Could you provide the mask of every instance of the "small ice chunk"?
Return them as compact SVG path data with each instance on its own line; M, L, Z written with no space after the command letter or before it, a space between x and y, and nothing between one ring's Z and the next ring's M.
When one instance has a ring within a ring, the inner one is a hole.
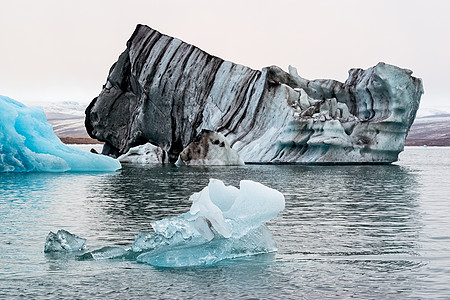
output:
M276 251L276 245L270 232L264 224L284 209L285 203L284 196L279 192L254 181L246 180L241 181L239 189L229 186L225 186L221 180L211 179L209 185L199 192L192 195L190 199L193 203L189 211L177 217L156 221L151 224L156 233L141 232L136 238L131 251L142 253L138 257L138 261L147 263L155 266L176 267L212 264L225 259L271 252Z
M163 164L168 163L168 153L161 148L150 143L145 143L147 144L137 146L132 148L126 153L118 157L118 160L123 163L148 164Z
M254 181L246 180L240 181L240 189L230 186L225 186L222 181L215 179L210 179L209 185L199 192L193 194L189 199L193 202L189 211L176 217L161 220L151 223L155 233L142 231L137 235L131 248L108 246L76 256L78 260L94 260L123 258L128 259L135 259L140 262L160 267L178 267L210 265L224 260L253 255L269 253L277 251L276 243L265 223L276 216L284 209L285 203L284 196L279 192ZM45 246L45 252L64 252L82 250L86 248L86 240L60 229L56 234L50 231Z
M59 230L56 234L52 232L48 233L46 240L44 250L45 253L52 252L65 252L78 251L82 250L86 248L86 239L78 237L78 236L71 233L65 230Z
M77 257L77 260L97 260L108 259L121 258L125 256L129 253L127 248L122 247L117 247L108 246L89 252Z
M197 135L197 136L180 154L176 163L177 166L186 165L217 165L223 166L244 165L243 161L240 157L237 151L233 149L225 136L221 133L204 129Z

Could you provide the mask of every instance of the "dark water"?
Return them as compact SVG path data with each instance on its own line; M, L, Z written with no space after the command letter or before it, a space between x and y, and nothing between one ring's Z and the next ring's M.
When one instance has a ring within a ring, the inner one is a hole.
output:
M39 298L136 299L247 298L296 299L355 298L369 299L450 298L450 148L410 148L401 154L401 161L394 165L372 166L262 166L193 168L125 166L120 174L0 174L0 298ZM286 210L269 224L279 248L278 253L246 258L206 268L160 269L126 260L90 261L76 261L71 255L45 255L43 250L46 234L62 228L88 239L88 248L93 249L108 245L130 245L139 231L148 229L151 221L180 214L190 207L188 196L206 186L209 178L217 178L237 187L241 179L255 180L282 192L286 198Z

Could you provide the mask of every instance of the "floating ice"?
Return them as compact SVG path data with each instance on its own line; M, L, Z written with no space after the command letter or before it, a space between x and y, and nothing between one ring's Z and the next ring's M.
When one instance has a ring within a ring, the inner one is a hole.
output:
M157 221L152 223L154 233L142 231L136 236L131 248L125 247L113 247L107 246L100 249L85 253L77 257L78 260L95 260L125 258L159 267L178 267L210 265L228 259L273 252L277 250L274 238L265 223L276 216L284 209L285 203L284 196L279 192L254 181L246 180L240 181L240 189L230 186L225 186L221 180L210 179L209 185L199 192L192 195L190 199L193 203L189 211L177 217ZM85 240L71 234L61 229L56 235L52 232L48 235L44 252L81 250L85 248Z
M62 143L54 133L52 127L47 121L44 113L42 109L38 107L34 107L30 108L10 98L4 96L0 96L0 172L27 172L31 171L40 172L88 171L114 171L121 168L119 161L106 156L97 155L86 151L70 147Z
M147 144L137 146L132 148L126 153L118 157L118 160L122 163L149 164L163 164L168 163L168 156L166 152L161 148L150 143L145 143Z
M112 259L124 257L128 255L129 253L129 249L122 247L118 247L106 246L104 247L90 252L84 253L84 254L77 257L77 260L95 260Z
M196 235L187 236L182 240L178 237L164 239L156 233L148 242L150 247L155 246L152 250L144 252L137 257L137 261L159 267L174 267L203 266L215 264L223 260L247 256L274 252L278 249L271 233L265 225L261 225L240 238L219 238L209 241L201 238Z
M226 149L213 142L219 139L213 138L212 149L206 148L210 143L195 145L200 129L206 129L216 131L224 135L242 160L249 163L390 163L398 160L398 154L403 151L406 135L415 118L423 90L422 80L412 76L412 71L380 62L376 66L366 69L352 68L345 82L324 79L310 80L301 77L293 66L286 72L275 65L257 70L223 60L181 40L163 34L145 25L138 25L127 43L127 48L111 68L107 81L100 95L93 100L86 110L86 127L89 133L105 141L104 153L121 154L142 141L151 141L168 151L169 162L175 161L184 146L195 143L181 155L180 160L192 164L210 165L214 164L227 165L237 163Z
M184 149L180 154L176 163L178 165L214 165L218 166L229 165L244 165L243 161L240 157L237 151L231 148L231 146L226 137L221 133L209 130L203 129L191 143L187 146Z
M65 252L78 251L82 250L86 248L86 239L77 236L65 230L58 230L57 234L50 232L47 236L44 249L44 252L48 253L49 252Z
M231 186L225 186L223 182L215 179L211 179L209 185L199 192L193 194L190 198L193 203L189 212L173 218L160 220L152 223L155 233L142 232L137 235L131 249L134 253L142 253L136 259L141 262L160 267L178 267L204 265L212 264L222 260L276 251L276 244L270 232L264 224L284 209L285 202L284 197L280 192L253 181L247 180L240 181L240 190Z

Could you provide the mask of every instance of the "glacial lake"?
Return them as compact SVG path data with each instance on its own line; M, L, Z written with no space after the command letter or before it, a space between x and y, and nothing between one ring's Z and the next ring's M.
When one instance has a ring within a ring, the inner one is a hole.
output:
M386 299L450 298L450 148L407 147L400 157L400 161L392 165L319 166L251 165L240 167L206 167L202 168L166 166L158 167L125 165L120 173L56 173L0 174L0 299L51 299L66 298L77 299L266 299L325 299L329 298ZM139 231L149 229L152 221L181 214L190 208L189 196L207 185L209 178L222 179L226 184L238 186L241 179L254 180L281 191L286 197L286 209L268 225L278 245L278 252L224 262L216 266L172 269L158 268L125 260L77 261L73 255L44 254L43 250L47 232L65 229L86 239L90 251L105 246L130 245Z

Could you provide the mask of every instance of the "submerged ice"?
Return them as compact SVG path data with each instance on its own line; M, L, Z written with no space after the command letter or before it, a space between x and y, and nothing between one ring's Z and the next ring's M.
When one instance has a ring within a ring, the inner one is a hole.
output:
M141 253L136 259L140 262L147 263L151 265L165 267L177 267L213 264L222 260L276 251L276 244L265 223L275 217L284 209L285 203L284 196L279 192L254 181L246 180L240 181L240 190L232 186L225 186L223 182L212 178L207 187L191 196L192 205L189 211L177 217L158 221L151 223L155 233L140 232L132 246L132 252Z
M46 117L42 109L38 107L27 107L21 103L4 96L0 96L0 172L53 172L76 171L114 171L121 168L119 161L106 156L98 155L68 146L62 143L54 133L51 125L47 122Z
M284 209L285 201L283 194L259 183L248 180L240 181L240 189L233 186L225 186L221 180L211 179L208 185L201 191L193 194L190 198L192 205L189 211L176 217L161 220L151 223L154 232L143 231L137 234L131 248L125 247L106 247L82 254L78 258L79 260L120 258L135 259L139 262L159 267L177 267L210 265L228 259L273 252L277 250L274 238L265 223L275 217Z

